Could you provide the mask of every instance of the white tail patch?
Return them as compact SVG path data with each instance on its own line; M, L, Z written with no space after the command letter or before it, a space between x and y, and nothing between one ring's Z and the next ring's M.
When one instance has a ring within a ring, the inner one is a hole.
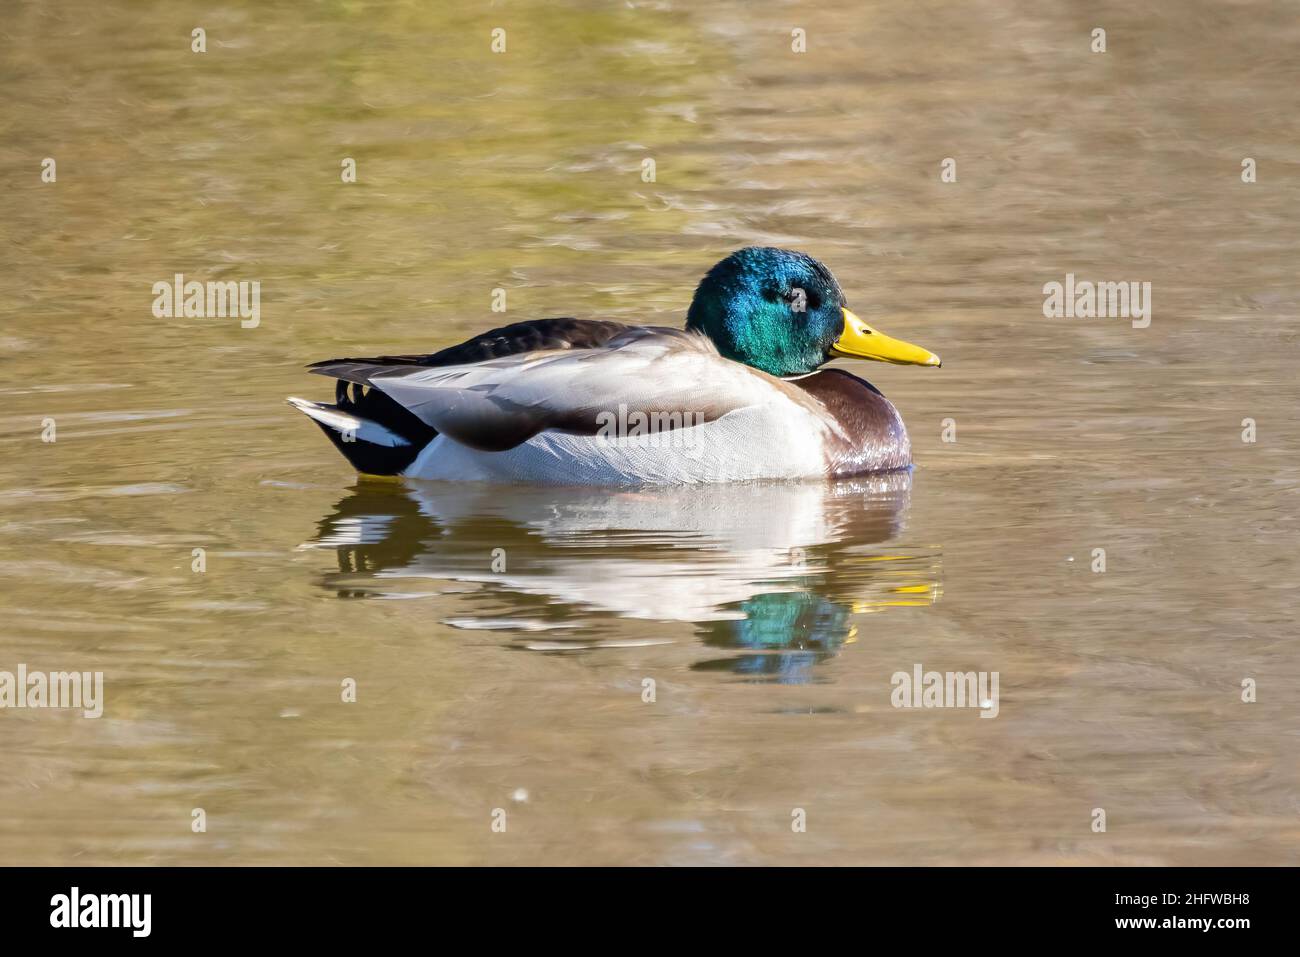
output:
M345 436L350 434L355 440L387 447L399 447L411 445L407 439L376 422L360 418L341 411L335 407L295 397L288 397L287 401L308 416L318 422Z

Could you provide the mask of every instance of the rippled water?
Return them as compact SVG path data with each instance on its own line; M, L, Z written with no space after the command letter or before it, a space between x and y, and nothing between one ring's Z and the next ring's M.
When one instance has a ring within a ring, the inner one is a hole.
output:
M91 721L64 711L0 710L0 858L6 862L580 863L1296 863L1297 829L1297 305L1299 22L1284 4L966 4L478 5L9 3L0 22L0 355L0 667L105 672L105 716ZM811 485L608 492L364 483L283 397L329 393L302 365L335 355L431 351L496 323L491 291L507 289L510 319L563 314L677 325L704 268L749 242L799 247L830 264L860 315L944 355L943 370L856 366L897 403L910 429L918 467L911 476ZM175 275L261 282L261 322L154 318L151 286ZM1000 672L1000 714L890 706L890 675L914 667ZM1044 319L1042 286L1065 278L1152 282L1153 321ZM1108 52L1089 52L1094 26L1107 28ZM340 182L342 158L357 160L358 183ZM207 29L207 53L189 51L193 27ZM808 53L790 52L794 27L807 30ZM1241 182L1242 158L1257 161L1258 183ZM507 29L507 53L489 51L496 26ZM191 832L191 809L206 810L207 833ZM57 160L57 182L41 183L43 158ZM957 182L940 182L943 158L956 159Z

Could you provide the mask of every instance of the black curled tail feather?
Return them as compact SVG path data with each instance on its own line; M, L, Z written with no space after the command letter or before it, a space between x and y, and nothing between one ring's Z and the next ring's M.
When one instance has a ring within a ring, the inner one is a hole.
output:
M291 398L290 403L309 416L358 472L373 475L398 475L409 467L423 450L439 433L379 390L339 380L336 387L336 402L333 406Z

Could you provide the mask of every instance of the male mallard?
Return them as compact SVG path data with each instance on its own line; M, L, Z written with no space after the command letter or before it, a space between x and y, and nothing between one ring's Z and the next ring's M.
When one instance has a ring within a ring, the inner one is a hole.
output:
M909 467L910 443L898 411L873 385L840 369L816 370L832 357L843 356L938 367L939 357L917 346L883 335L848 310L840 287L826 266L804 253L753 246L733 253L709 270L695 293L684 330L565 318L524 321L495 329L433 354L338 359L315 363L311 371L338 379L334 406L291 397L288 401L314 420L359 472L416 478L596 485L670 484L765 479L837 477Z

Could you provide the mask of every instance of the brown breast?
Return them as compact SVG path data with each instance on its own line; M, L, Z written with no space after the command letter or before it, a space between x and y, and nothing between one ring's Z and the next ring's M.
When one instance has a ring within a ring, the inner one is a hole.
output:
M838 477L905 468L911 465L910 442L900 415L892 404L868 382L840 369L825 369L808 376L787 381L817 399L839 425L844 435L829 435L826 447L827 469L829 476Z

